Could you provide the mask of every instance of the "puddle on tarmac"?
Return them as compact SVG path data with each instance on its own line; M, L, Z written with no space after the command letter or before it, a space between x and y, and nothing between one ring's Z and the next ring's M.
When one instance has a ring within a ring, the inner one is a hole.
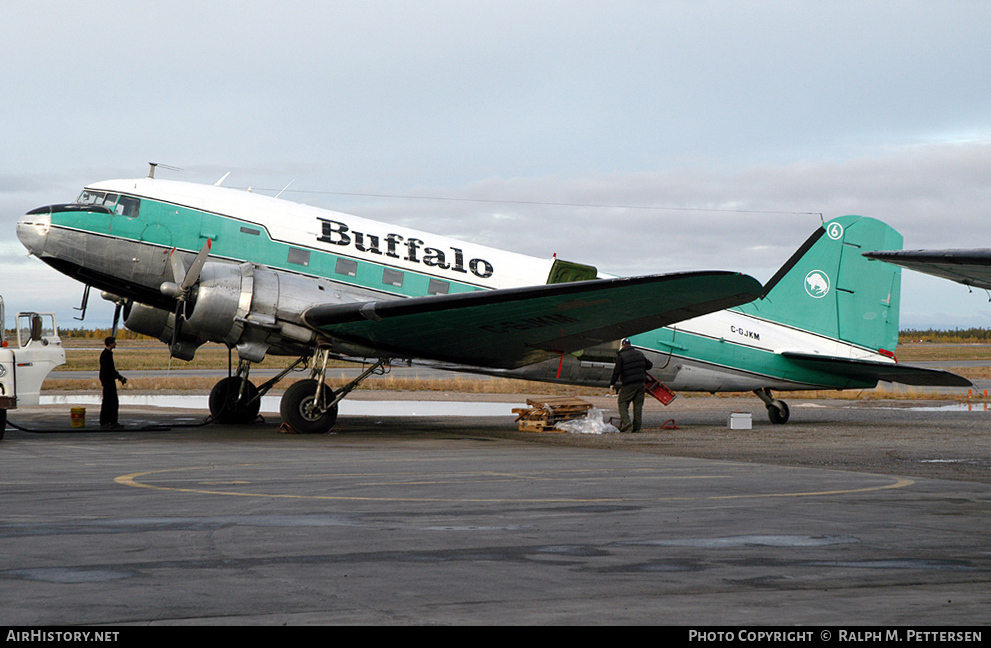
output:
M524 405L505 402L424 401L371 401L345 400L339 404L340 415L413 417L426 416L514 416L512 409ZM204 395L123 395L119 396L121 405L209 410L208 397ZM90 405L99 407L102 398L97 395L57 395L41 397L41 405ZM261 413L278 413L280 398L275 395L261 398Z
M991 411L991 403L977 402L979 403L958 403L945 405L931 406L915 406L903 408L885 408L888 409L905 409L915 411L929 411L952 412L986 412Z

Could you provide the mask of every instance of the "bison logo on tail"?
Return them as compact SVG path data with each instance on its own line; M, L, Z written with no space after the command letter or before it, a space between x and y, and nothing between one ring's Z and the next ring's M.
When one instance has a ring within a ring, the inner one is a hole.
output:
M829 291L829 280L827 275L823 272L819 270L813 270L806 275L805 282L805 288L808 294L814 298L823 298Z

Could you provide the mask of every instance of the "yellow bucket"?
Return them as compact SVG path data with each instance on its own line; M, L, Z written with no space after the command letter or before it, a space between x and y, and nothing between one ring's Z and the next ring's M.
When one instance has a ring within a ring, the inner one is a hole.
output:
M71 427L76 428L81 428L85 426L85 407L74 407L70 409Z

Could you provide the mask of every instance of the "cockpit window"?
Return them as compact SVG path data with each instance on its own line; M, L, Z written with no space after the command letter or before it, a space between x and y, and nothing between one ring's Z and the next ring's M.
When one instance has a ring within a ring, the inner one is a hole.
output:
M138 217L140 208L140 199L128 196L119 196L119 194L85 189L76 200L77 204L90 205L102 205L108 208L113 213L130 217Z
M84 190L76 201L78 203L87 204L106 205L111 207L117 202L118 194L99 191L88 190Z
M84 190L80 195L76 202L83 204L103 204L106 197L106 193L89 190Z

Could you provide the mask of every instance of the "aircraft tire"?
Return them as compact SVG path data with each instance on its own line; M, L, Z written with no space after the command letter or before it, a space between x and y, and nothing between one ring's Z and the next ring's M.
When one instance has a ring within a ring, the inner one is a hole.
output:
M773 424L784 424L789 420L790 412L788 405L783 401L775 399L771 404L767 406L768 415L770 420Z
M7 420L7 409L0 409L0 441L4 438Z
M224 424L245 424L253 422L257 417L260 410L260 399L256 400L246 407L239 405L237 401L241 385L241 377L235 376L220 380L211 391L209 398L209 409L216 422ZM258 392L256 387L248 380L245 396L250 400L255 397Z
M308 379L297 382L286 389L280 403L280 411L283 421L297 432L305 434L319 434L328 432L336 422L339 408L336 404L321 415L316 414L313 410L317 385L317 380ZM329 387L325 386L326 391L332 393Z

